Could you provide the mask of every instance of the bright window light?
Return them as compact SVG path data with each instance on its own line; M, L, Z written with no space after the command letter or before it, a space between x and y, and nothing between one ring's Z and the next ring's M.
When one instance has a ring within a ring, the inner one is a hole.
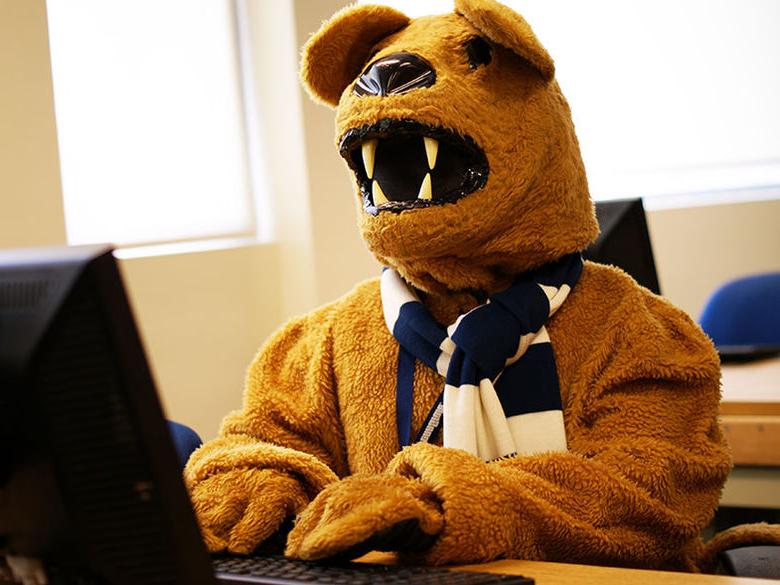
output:
M181 0L47 0L50 42L68 243L75 244L101 242L132 244L255 234L255 213L251 193L233 5L230 0L189 1Z
M656 0L652 1L596 0L504 0L527 19L556 62L556 76L570 103L594 199L736 190L747 194L770 187L776 196L780 178L780 116L776 115L780 96L780 37L775 28L780 19L780 3L775 0ZM452 11L451 0L384 0L411 16Z

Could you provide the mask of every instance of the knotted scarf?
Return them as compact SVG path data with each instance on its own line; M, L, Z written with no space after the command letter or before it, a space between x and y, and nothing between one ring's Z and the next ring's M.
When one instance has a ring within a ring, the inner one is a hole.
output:
M443 446L462 449L490 461L498 458L552 451L565 451L567 447L558 379L553 350L545 323L560 307L579 278L583 266L580 254L572 254L518 277L509 288L490 297L487 302L460 316L447 329L438 324L425 307L414 290L393 269L384 269L381 280L381 296L386 324L400 345L397 375L396 399L399 440L401 447L410 444L414 369L417 358L446 378L444 389L428 415L417 437L416 441L430 441L443 425Z

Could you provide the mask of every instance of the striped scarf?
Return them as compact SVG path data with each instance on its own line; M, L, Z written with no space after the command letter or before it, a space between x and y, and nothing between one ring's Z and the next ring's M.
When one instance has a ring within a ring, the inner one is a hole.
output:
M561 306L582 272L582 260L580 254L572 254L517 278L510 288L490 297L487 302L462 315L446 329L436 322L415 293L393 269L384 269L381 280L381 296L386 324L400 345L396 389L397 422L400 446L410 445L412 403L415 361L419 360L445 377L445 388L428 415L416 441L431 441L442 426L444 447L463 449L488 461L503 457L553 451L565 451L567 447L558 379L553 349L544 324Z

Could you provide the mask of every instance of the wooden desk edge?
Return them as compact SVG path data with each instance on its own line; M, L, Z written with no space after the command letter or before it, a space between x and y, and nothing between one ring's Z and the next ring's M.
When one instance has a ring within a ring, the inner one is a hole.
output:
M624 568L512 559L495 561L487 563L449 567L456 570L516 575L522 575L534 579L536 585L624 585L629 582L633 585L697 585L777 585L778 581L743 577L738 577ZM396 560L394 553L371 552L358 561L392 565Z
M744 415L751 416L780 416L780 402L772 401L726 401L721 402L719 411L721 416L737 415L740 416Z
M780 416L740 415L722 415L719 420L723 433L731 447L734 465L767 466L780 467L780 451L778 447L780 443Z

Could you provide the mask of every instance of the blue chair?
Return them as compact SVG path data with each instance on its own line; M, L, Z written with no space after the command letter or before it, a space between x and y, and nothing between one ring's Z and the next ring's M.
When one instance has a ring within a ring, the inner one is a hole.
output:
M711 296L706 303L700 319L700 325L713 341L716 347L733 346L776 347L780 346L780 271L739 278L728 282L719 287Z
M171 421L167 421L168 425L174 444L180 466L182 470L190 456L196 449L202 445L202 441L198 434L191 428L179 423Z

